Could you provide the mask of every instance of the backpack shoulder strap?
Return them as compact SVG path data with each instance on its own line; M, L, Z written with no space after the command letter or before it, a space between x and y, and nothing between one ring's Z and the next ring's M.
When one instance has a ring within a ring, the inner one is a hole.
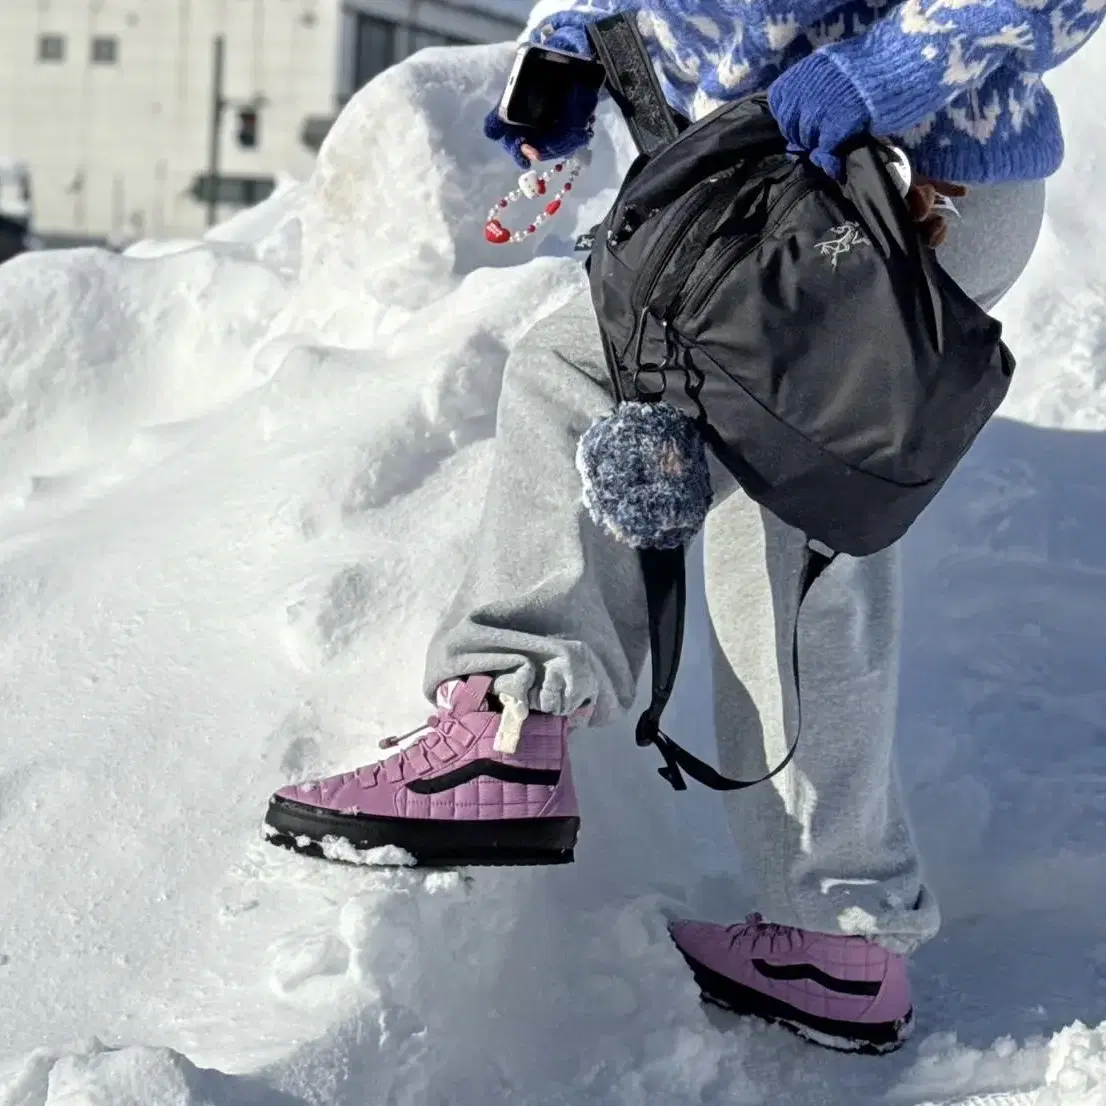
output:
M650 158L678 137L681 129L664 96L641 35L632 14L622 12L588 24L587 32L597 58L606 71L607 88L622 113L639 152Z

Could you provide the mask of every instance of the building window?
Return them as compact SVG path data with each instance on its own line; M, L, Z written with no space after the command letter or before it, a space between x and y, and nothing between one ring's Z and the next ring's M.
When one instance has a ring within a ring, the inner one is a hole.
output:
M430 46L448 46L471 45L470 41L406 23L394 22L347 9L348 25L352 29L353 52L351 80L348 87L351 92L362 87L384 70L413 53Z
M269 198L275 190L276 182L274 178L266 177L249 177L223 174L217 178L214 187L214 201L221 205L240 207L252 207ZM198 202L207 203L212 199L213 188L211 175L204 173L195 177L189 192Z
M98 65L114 65L118 63L119 41L116 36L95 36L91 42L91 63Z
M64 36L55 34L45 34L38 37L38 61L43 62L63 62L65 58L65 51L66 41Z
M354 88L359 88L399 59L397 55L397 26L393 23L363 14L358 14L356 25Z

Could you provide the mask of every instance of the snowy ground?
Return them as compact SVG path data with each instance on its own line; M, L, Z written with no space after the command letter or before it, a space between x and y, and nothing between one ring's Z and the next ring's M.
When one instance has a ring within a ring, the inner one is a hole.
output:
M285 781L366 760L373 736L420 720L421 647L458 574L480 504L503 360L523 330L582 284L569 218L534 258L482 244L481 215L511 176L511 164L474 135L501 79L507 48L428 53L380 78L350 106L328 141L315 176L219 231L207 244L144 244L123 257L90 251L30 256L0 269L0 833L0 1106L444 1106L677 1103L952 1106L1103 1106L1106 1090L1106 691L1101 680L1106 597L1106 285L1093 257L1106 247L1106 130L1090 89L1106 63L1102 36L1056 81L1068 119L1072 161L1055 183L1039 257L1003 310L1022 367L1010 405L910 541L910 600L902 733L905 772L948 925L916 961L919 1037L900 1055L879 1061L836 1056L706 1010L663 930L667 913L690 910L729 920L748 907L718 807L705 793L671 794L624 728L589 735L577 745L585 827L577 865L561 870L426 875L329 867L263 847L258 826L268 793ZM708 732L699 594L675 716L681 733ZM590 226L615 179L615 154L605 134L577 225Z

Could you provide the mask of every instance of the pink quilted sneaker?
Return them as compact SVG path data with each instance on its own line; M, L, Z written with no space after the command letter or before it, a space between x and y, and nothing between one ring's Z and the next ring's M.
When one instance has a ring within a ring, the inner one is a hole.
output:
M837 1050L876 1053L891 1052L903 1044L913 1027L913 1013L905 960L863 937L819 934L763 922L759 915L753 915L743 924L727 926L681 920L670 925L671 937L692 969L705 999L737 1013L754 1016L784 1025L812 1042Z
M579 812L566 746L568 719L527 712L516 703L500 704L491 694L492 679L483 675L443 683L438 692L438 708L418 740L396 755L349 773L283 788L271 798L264 830L269 842L308 854L355 861L363 851L390 846L405 851L420 865L528 865L572 862L579 824ZM405 739L387 737L380 745L389 749ZM385 853L371 859L378 864L390 862ZM392 863L409 863L401 854Z

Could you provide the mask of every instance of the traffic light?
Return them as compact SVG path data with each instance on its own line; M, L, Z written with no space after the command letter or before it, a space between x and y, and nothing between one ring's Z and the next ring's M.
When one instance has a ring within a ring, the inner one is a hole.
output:
M250 107L244 107L238 110L238 143L240 147L247 149L255 149L259 143L259 114L256 108Z

